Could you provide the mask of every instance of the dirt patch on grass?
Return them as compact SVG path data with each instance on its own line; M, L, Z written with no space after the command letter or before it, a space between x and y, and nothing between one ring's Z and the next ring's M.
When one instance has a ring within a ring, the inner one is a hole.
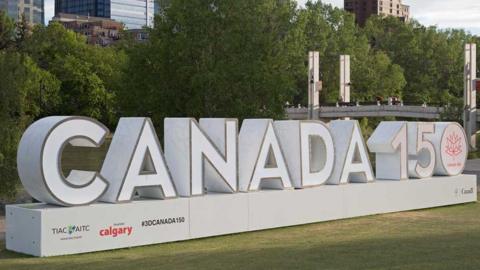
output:
M384 218L401 219L428 219L432 218L436 216L435 214L427 211L409 211L407 212L402 212L387 214L383 216Z
M0 216L0 241L4 241L5 239L5 218L4 216Z

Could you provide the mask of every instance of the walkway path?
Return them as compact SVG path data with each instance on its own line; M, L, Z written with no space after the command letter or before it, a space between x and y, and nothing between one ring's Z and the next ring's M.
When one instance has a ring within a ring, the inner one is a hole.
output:
M477 175L477 190L480 191L480 159L477 159L473 160L468 160L465 167L464 172L466 174L472 174Z

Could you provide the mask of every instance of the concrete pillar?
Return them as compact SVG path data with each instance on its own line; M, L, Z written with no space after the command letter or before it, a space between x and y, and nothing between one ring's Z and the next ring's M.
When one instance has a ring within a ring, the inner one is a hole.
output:
M350 74L350 55L340 55L340 98L342 102L346 102L349 103L350 101L350 89L351 85ZM350 120L349 116L344 118L344 120Z
M467 137L469 141L470 149L475 150L476 148L477 114L476 107L476 64L476 44L465 44L465 54L464 77L464 105L465 103L464 112L464 126Z
M319 52L311 51L309 54L309 62L308 85L308 119L315 120L319 119L319 101L320 93L322 86L321 82L319 79Z
M350 102L350 88L351 84L350 77L350 55L341 55L340 58L340 97L343 102Z

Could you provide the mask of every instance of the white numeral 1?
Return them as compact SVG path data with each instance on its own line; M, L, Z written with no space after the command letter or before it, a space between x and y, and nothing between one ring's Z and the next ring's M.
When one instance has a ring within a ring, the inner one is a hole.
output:
M376 153L376 178L380 180L402 180L408 178L407 169L407 126L406 122L382 122L377 128L367 142L370 151Z

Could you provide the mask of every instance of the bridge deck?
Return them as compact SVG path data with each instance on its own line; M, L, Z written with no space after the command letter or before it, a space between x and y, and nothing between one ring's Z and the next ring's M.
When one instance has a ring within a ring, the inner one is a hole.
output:
M406 106L394 105L368 105L364 106L327 107L320 107L319 112L319 118L339 118L348 117L352 118L371 117L384 117L391 116L407 118L436 119L440 119L443 108L441 107ZM308 108L287 108L287 113L290 119L306 119L308 114Z

